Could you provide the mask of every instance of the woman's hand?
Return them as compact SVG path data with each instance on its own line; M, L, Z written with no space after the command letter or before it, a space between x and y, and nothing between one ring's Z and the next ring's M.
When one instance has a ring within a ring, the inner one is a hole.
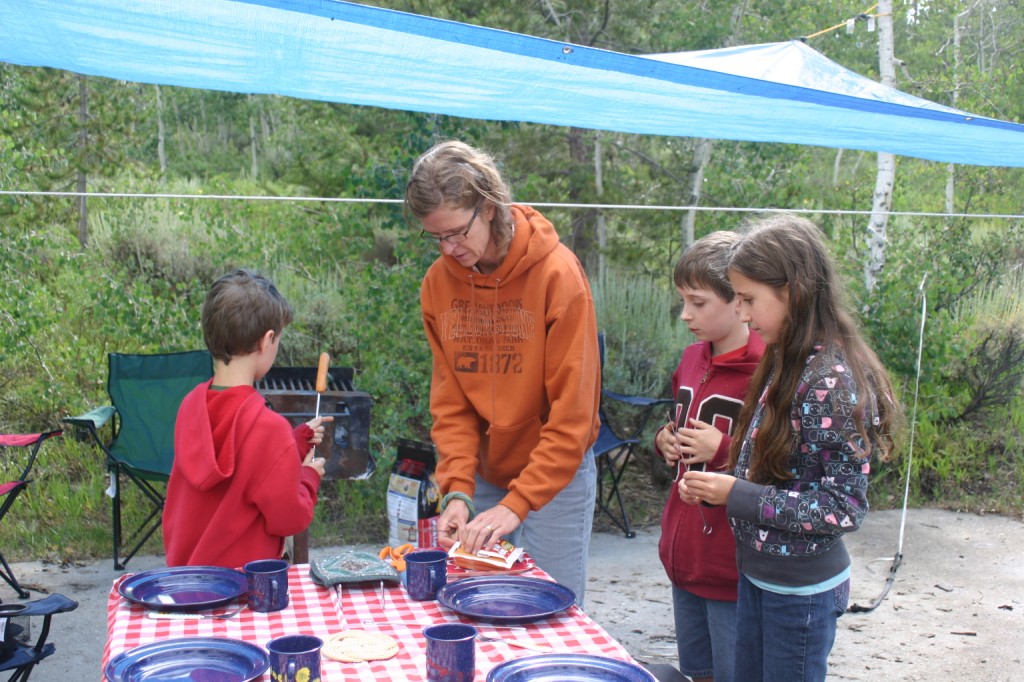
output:
M678 485L680 497L683 501L692 504L704 502L714 505L725 505L736 479L732 475L719 473L694 471L690 470L684 473Z
M452 499L441 514L437 525L439 546L446 551L450 549L459 538L462 528L468 523L469 515L469 509L464 501L457 499Z
M521 523L520 518L509 508L500 504L481 513L471 521L463 525L457 534L463 549L473 555L484 546L489 546L503 537L515 531Z

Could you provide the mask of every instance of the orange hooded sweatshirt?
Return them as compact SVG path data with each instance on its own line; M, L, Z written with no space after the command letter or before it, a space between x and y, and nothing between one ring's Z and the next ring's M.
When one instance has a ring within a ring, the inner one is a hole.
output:
M524 520L530 510L538 510L557 495L573 477L599 430L600 366L595 310L588 280L576 256L561 243L551 223L530 206L513 205L515 232L505 260L493 273L483 274L461 266L455 259L443 254L428 270L420 290L425 331L434 355L430 406L433 420L432 439L439 453L437 473L441 493L460 492L473 496L476 472L489 483L509 490L502 503Z

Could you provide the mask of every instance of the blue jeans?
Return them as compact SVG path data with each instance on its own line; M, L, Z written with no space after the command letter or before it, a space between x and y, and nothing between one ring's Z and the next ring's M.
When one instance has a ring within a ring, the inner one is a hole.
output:
M673 585L672 590L674 615L680 670L685 675L692 678L714 677L715 682L732 682L735 653L736 629L736 603L709 599L697 596Z
M741 574L738 593L735 679L750 682L821 682L826 679L828 657L834 642L837 618L845 612L849 599L850 580L846 580L835 588L811 595L784 595L760 589Z
M572 590L577 597L576 604L582 609L584 605L590 539L593 522L596 493L596 468L593 451L588 449L573 479L547 504L538 511L531 511L516 530L507 539L517 546L522 546L540 567L560 584ZM488 483L477 475L474 502L477 512L494 507L504 498L508 491Z

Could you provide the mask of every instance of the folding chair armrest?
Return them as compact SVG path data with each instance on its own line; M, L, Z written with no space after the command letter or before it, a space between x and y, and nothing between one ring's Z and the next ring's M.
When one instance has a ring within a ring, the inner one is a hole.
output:
M117 410L112 406L102 406L89 411L80 415L63 418L63 422L71 425L97 431L101 428L113 417Z
M44 616L72 611L78 607L78 602L58 593L54 593L42 599L26 602L26 609L17 614L19 617L24 616Z

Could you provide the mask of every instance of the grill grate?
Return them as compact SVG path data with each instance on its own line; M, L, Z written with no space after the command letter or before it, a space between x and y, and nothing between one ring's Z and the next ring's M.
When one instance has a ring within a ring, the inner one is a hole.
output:
M376 464L369 450L369 435L372 401L369 394L352 390L353 367L334 367L328 369L327 387L322 397L315 392L317 367L274 367L255 384L272 409L287 419L294 426L312 419L318 408L321 415L334 417L325 431L323 443L317 449L327 458L325 480L349 480L367 478L375 470Z
M273 367L265 376L256 383L257 390L264 391L314 391L315 387L317 367ZM328 369L327 384L327 390L336 392L353 390L353 384L352 379L353 371L351 367L336 367Z

